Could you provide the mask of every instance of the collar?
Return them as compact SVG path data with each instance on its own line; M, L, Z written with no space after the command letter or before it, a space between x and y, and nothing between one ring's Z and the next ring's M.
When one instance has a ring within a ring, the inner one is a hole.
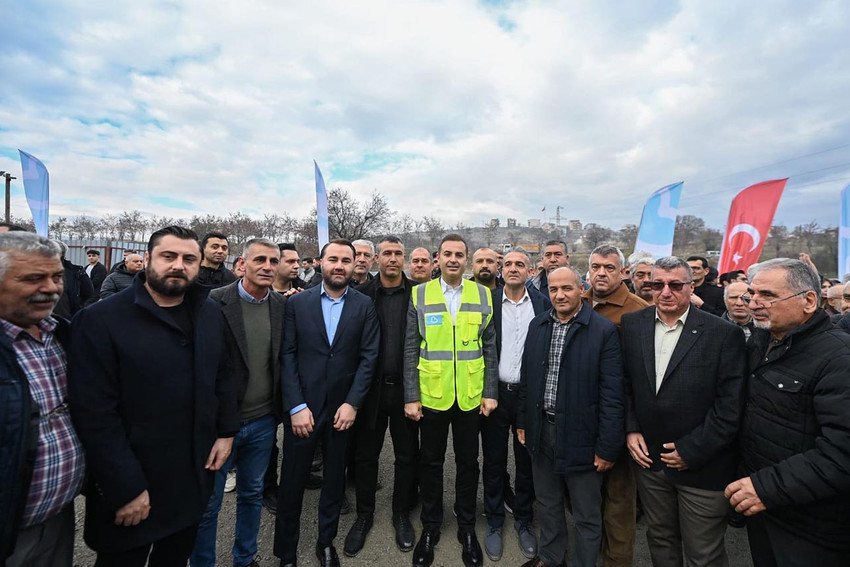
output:
M0 318L0 326L11 341L15 341L22 333L28 336L31 336L29 332L22 328L4 319ZM42 339L46 333L47 335L53 333L59 323L57 321L52 315L40 321L37 325L42 334Z
M508 302L509 303L518 305L531 300L527 287L523 286L524 294L520 300L515 302L508 298L504 287L502 293L502 303Z
M346 286L345 290L340 298L335 299L328 295L324 285L324 281L320 286L320 297L324 297L333 302L340 301L346 298L348 292L351 286Z
M464 280L462 278L459 285L455 287L450 286L441 275L440 280L441 290L445 293L449 291L459 291L462 289Z
M677 319L677 322L681 322L683 327L686 323L689 313L691 307L689 306L687 310ZM659 322L666 325L659 316L656 308L654 314L656 323ZM673 326L675 326L675 322L674 324Z
M621 281L621 283L615 291L606 298L597 300L593 295L593 291L592 288L584 292L583 297L589 301L599 304L611 304L619 307L623 307L630 293L625 283Z
M244 289L244 277L239 280L237 287L238 292L241 299L249 303L258 304L264 303L269 300L270 295L270 291L269 289L262 299L258 300L250 294Z
M561 322L557 315L554 306L550 310L550 316L554 322L560 325L569 325L575 322L577 318L582 311L584 303L585 302L581 301L580 307L572 317L566 322Z

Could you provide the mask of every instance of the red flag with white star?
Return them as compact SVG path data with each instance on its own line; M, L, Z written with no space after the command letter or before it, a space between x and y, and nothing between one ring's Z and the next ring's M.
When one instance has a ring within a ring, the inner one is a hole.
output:
M717 271L721 274L736 270L746 270L751 265L757 262L767 237L784 188L787 182L786 178L762 182L748 187L739 192L734 199L731 206Z

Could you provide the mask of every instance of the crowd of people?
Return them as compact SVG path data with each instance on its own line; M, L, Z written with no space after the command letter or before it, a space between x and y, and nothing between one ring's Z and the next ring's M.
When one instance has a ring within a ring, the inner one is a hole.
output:
M85 495L84 542L97 553L96 567L215 565L218 519L224 492L234 486L237 496L232 557L217 557L238 567L255 565L263 506L275 515L274 553L282 566L297 566L304 490L320 488L315 556L322 567L341 565L335 543L348 485L354 488L356 518L343 541L343 555L353 558L365 548L377 514L390 514L397 547L421 567L440 562L476 566L502 559L508 515L526 567L559 567L568 563L568 513L574 526L570 566L634 565L637 517L642 515L653 566L727 566L726 526L745 526L754 566L850 566L850 284L822 279L807 255L770 260L719 276L702 256L657 258L640 250L626 258L618 247L604 244L591 251L585 274L571 265L568 247L562 240L546 242L537 265L523 249L470 251L460 234L445 234L436 250L406 249L399 237L326 243L317 258L300 258L296 246L256 237L228 270L228 235L168 226L153 233L144 252L131 251L108 271L93 248L84 269L65 260L66 245L22 230L0 234L0 565L72 566L74 547L74 499ZM438 550L444 517L444 472L449 437L454 445L455 487L449 491L462 557ZM392 510L377 510L378 466L388 428L393 453ZM483 482L485 525L478 541L478 483ZM410 515L420 506L418 530Z

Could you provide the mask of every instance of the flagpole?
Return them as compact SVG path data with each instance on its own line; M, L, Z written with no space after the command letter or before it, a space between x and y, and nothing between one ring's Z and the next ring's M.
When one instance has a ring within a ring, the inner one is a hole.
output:
M10 209L11 193L10 195L11 181L13 179L18 179L14 177L9 173L4 171L0 171L0 177L5 177L5 222L9 225L11 222Z

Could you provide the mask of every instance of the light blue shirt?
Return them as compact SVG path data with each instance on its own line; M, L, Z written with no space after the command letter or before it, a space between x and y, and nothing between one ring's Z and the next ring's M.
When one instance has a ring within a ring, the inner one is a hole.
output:
M241 299L249 303L260 304L265 303L269 298L270 294L270 290L267 290L267 292L263 299L259 300L255 298L244 289L244 277L242 280L241 278L237 287L238 292Z
M346 296L348 292L348 286L340 298L336 299L331 298L327 293L322 282L320 295L322 312L326 332L328 338L328 342L332 345L339 321L343 309ZM307 407L307 404L300 404L289 411L291 416Z

